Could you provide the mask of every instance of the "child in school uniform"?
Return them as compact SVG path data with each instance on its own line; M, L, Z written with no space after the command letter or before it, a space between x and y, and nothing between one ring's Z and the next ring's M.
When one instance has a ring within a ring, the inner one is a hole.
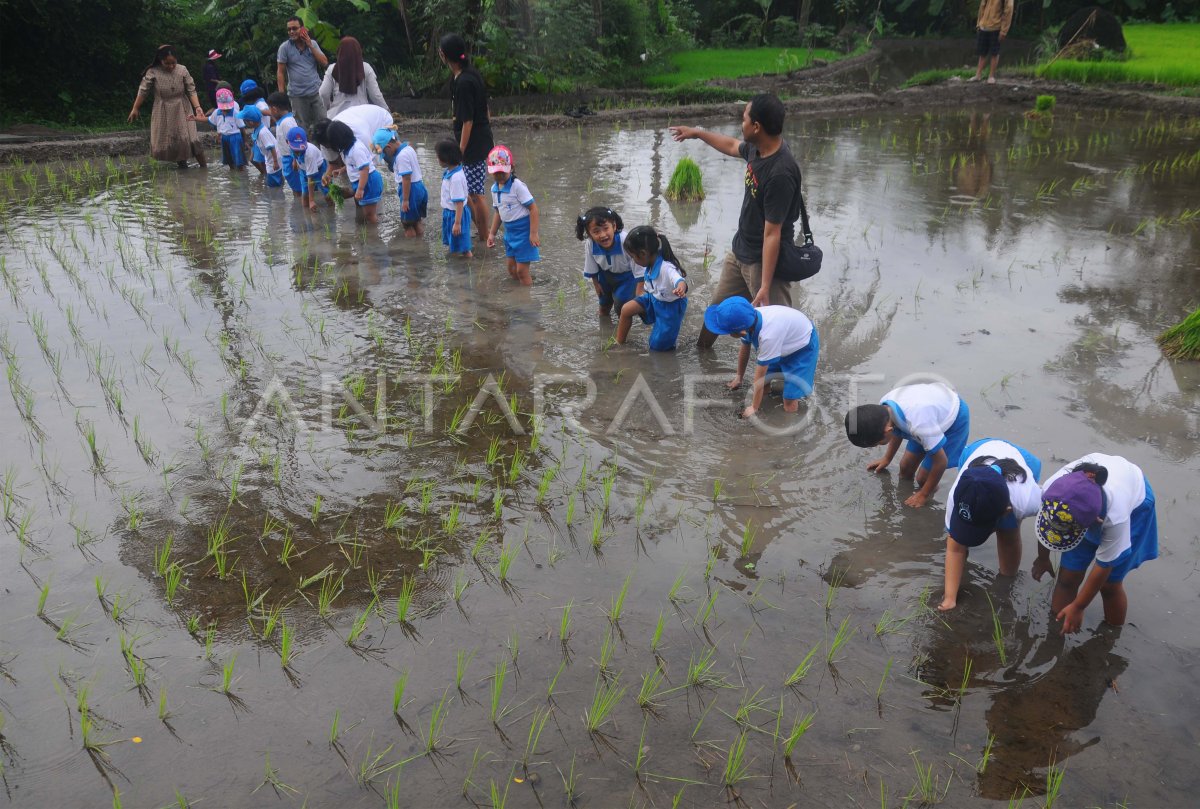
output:
M294 157L289 144L289 133L299 125L292 112L290 100L286 93L276 91L267 96L267 103L271 117L276 122L274 135L276 139L284 179L297 197L301 195L305 179L303 174L294 170Z
M964 448L958 463L960 469L947 502L945 525L947 531L943 599L938 608L941 612L955 609L963 573L970 549L983 545L992 534L996 534L999 574L1013 577L1018 571L1022 554L1020 528L1020 521L1037 513L1040 507L1042 490L1038 483L1042 466L1040 459L1018 445L1001 439L985 438L976 441Z
M388 164L394 175L401 206L401 221L406 237L418 237L424 234L423 221L427 215L428 203L428 192L424 183L416 152L407 141L400 141L395 130L391 128L379 128L373 138L373 144Z
M643 281L645 292L623 306L616 334L616 342L621 345L626 341L634 316L653 327L648 342L651 351L671 351L675 349L679 332L686 312L688 286L685 278L686 274L675 255L667 238L658 234L652 227L643 225L633 229L625 241L626 248L634 262L645 269Z
M265 93L254 80L248 78L243 81L239 87L240 107L254 106L258 108L264 123L269 131L271 127L271 120L268 106L265 100ZM263 163L263 156L251 138L251 162L258 166Z
M1043 493L1037 519L1038 555L1031 570L1036 581L1053 571L1049 551L1061 551L1060 568L1052 598L1052 612L1062 623L1062 631L1067 634L1080 630L1084 611L1098 593L1102 598L1104 622L1115 627L1125 624L1128 601L1123 582L1129 572L1158 556L1158 535L1154 493L1141 468L1121 456L1091 453L1063 467L1048 480Z
M462 164L462 153L457 142L450 140L443 140L436 143L435 150L438 159L444 170L440 193L442 212L442 242L449 247L450 254L468 258L472 257L471 221L471 209L465 204L468 196L468 187Z
M867 465L868 472L884 472L904 442L908 442L900 463L900 477L914 478L919 490L905 500L906 505L916 508L924 506L935 491L945 470L957 465L969 434L969 408L954 390L944 383L921 383L902 386L891 391L876 405L862 405L846 414L845 425L849 440L857 447L887 446L884 457Z
M643 294L644 268L633 262L624 248L624 225L618 213L607 207L592 207L580 216L576 223L576 235L578 240L585 242L584 248L583 276L591 281L598 297L598 315L608 317L615 304L618 316L625 303Z
M505 145L497 145L489 153L487 159L487 171L495 180L491 188L493 207L497 212L491 223L487 243L488 248L494 247L499 229L503 223L508 274L525 286L533 285L530 263L540 261L539 211L533 196L524 182L514 176L513 169L513 155Z
M222 162L232 170L244 170L245 165L244 142L238 114L240 110L231 90L222 88L216 91L216 109L206 118L221 136Z
M324 197L327 205L332 205L333 201L329 197L329 188L322 182L327 169L327 164L321 149L308 141L306 132L302 127L294 126L288 132L289 147L294 157L293 171L300 177L302 182L301 201L303 206L315 212L317 208L316 198L318 193Z
M252 128L251 142L262 156L262 164L255 164L265 176L267 187L281 187L284 181L275 138L265 124L261 114L256 106L249 106L244 108L239 112L238 116L248 127Z
M752 349L757 349L757 361L753 383L752 403L742 411L742 418L751 418L760 408L769 375L783 375L783 404L785 412L798 412L800 399L806 398L812 391L819 350L817 331L808 317L790 306L772 305L756 308L745 298L734 296L707 308L704 315L705 327L714 334L740 336L742 342L735 377L726 386L733 391L741 387Z
M382 197L384 185L382 175L375 164L374 156L368 145L358 138L348 125L340 121L334 120L329 125L325 135L326 144L340 154L353 190L358 210L368 223L377 223L377 207Z

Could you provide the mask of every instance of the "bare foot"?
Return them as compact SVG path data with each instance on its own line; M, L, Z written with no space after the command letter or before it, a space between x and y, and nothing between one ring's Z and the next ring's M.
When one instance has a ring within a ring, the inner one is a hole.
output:
M993 77L989 77L987 81L987 84L992 85L996 84L996 80L994 76Z
M956 600L945 598L939 605L937 608L939 612L946 612L952 610L956 607Z
M966 81L970 82L977 82L981 80L981 76L980 75L976 75L972 77L971 77Z

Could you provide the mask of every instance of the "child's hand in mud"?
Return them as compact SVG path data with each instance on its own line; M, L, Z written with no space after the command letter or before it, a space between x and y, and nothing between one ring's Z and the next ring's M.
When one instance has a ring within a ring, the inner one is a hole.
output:
M884 459L879 459L868 464L866 468L870 472L878 474L886 471L888 465L888 461Z
M739 376L735 376L732 380L726 383L726 387L730 390L736 390L740 388L743 383L743 377Z

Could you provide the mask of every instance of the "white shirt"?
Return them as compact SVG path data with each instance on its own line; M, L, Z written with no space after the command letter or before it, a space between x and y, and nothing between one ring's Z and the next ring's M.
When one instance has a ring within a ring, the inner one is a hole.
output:
M917 441L928 454L941 448L946 440L945 431L949 429L957 418L960 406L960 398L950 387L942 383L910 384L893 390L880 399L881 404L893 403L896 407L890 408L894 427L904 438Z
M370 144L376 131L381 128L390 126L394 123L391 113L385 108L369 104L362 104L345 109L330 119L346 124L352 130L359 141L365 144ZM336 152L327 150L325 154L326 159L333 160L339 157Z
M287 136L293 128L297 128L298 124L293 114L287 113L277 122L275 134L277 141L277 146L281 157L293 155L292 151L287 142Z
M281 170L281 166L278 153L276 149L277 145L275 138L264 123L255 133L256 142L264 157L265 169L267 173L274 173Z
M455 203L466 201L468 194L468 186L464 171L460 165L444 172L441 187L441 205L444 210L455 210Z
M344 154L343 158L348 174L353 182L357 182L359 173L365 168L371 173L377 173L378 169L375 164L374 155L364 142L356 139L354 145Z
M613 245L607 252L589 237L584 242L583 276L590 278L596 277L601 270L616 274L632 272L635 278L640 279L644 277L645 269L634 262L625 250L623 240L623 231L619 231L615 234Z
M322 172L325 160L320 149L311 143L307 143L302 158L302 165L304 174L310 177L315 176L319 178Z
M262 121L264 126L270 129L272 122L272 118L269 111L269 106L265 100L260 98L255 101L255 105L259 110L262 116Z
M208 118L209 123L216 128L217 132L222 136L235 134L240 131L242 122L236 117L240 109L235 102L235 107L226 114L220 109L215 110Z
M1072 470L1081 463L1089 462L1098 464L1108 469L1108 478L1103 487L1107 509L1102 526L1101 541L1095 557L1098 562L1110 564L1132 548L1130 519L1132 513L1145 499L1145 477L1141 469L1123 457L1092 453L1070 463L1047 480L1046 487Z
M767 365L774 361L787 356L809 345L814 326L807 316L790 306L770 305L755 309L762 318L762 324L757 334L742 337L742 342L757 347L757 362L761 365Z
M1036 515L1040 509L1042 488L1038 484L1033 471L1018 448L1006 441L995 439L983 443L965 459L951 488L947 503L945 525L949 533L951 516L955 511L955 502L954 493L962 476L976 458L985 457L1006 458L1015 461L1027 475L1024 481L1006 481L1013 515L1018 521Z
M673 302L683 297L675 294L674 287L684 278L675 265L662 259L661 254L652 266L645 269L644 280L644 287L646 292L652 294L656 299L665 303Z
M407 176L412 183L424 181L416 152L410 144L404 143L395 156L393 163L393 172L398 186L402 186L403 178Z
M493 200L493 206L499 213L502 222L513 222L530 216L529 208L534 202L534 198L525 183L519 179L510 176L509 182L501 188L497 183L492 184L491 192Z

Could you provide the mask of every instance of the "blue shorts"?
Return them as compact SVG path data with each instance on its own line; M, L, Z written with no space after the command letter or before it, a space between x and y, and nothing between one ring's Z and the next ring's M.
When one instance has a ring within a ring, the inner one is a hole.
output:
M322 179L328 167L328 162L323 160L320 169L316 172L307 176L308 185L317 189L326 197L329 193L329 187L322 184Z
M251 153L251 161L255 163L265 163L265 158L256 142L252 141L251 146L252 146Z
M302 193L305 179L302 171L298 169L293 154L287 154L282 156L282 169L284 177L289 186L297 194Z
M243 149L244 140L241 132L235 132L237 133L221 135L222 155L222 163L235 168L239 168L245 165L246 161Z
M605 270L600 270L595 276L589 276L595 280L603 291L598 294L599 304L604 307L611 307L615 302L619 310L625 303L637 297L637 288L638 280L631 271L619 273L615 273Z
M687 298L682 298L669 303L658 300L650 293L645 293L633 299L646 310L639 316L643 322L653 327L648 342L651 351L675 351L678 336L687 308Z
M812 392L819 351L819 341L817 332L814 327L808 345L767 365L767 375L782 374L784 382L783 396L785 400L797 400L805 398Z
M463 163L463 169L468 187L468 193L480 195L484 193L485 181L487 178L486 163L482 161L475 163Z
M1022 458L1033 473L1035 482L1040 481L1042 466L1041 460L1026 449L1006 440L988 437L976 440L965 447L957 459L956 466L961 468L966 464L969 457L983 444L992 441L1002 441L1018 451ZM996 526L998 530L1016 530L1019 526L1019 520L1010 512L1000 518Z
M427 217L428 199L428 192L423 181L410 182L409 207L408 211L401 211L400 218L402 223L409 224L415 224ZM403 200L403 189L402 185L397 188L398 197Z
M1096 563L1111 570L1106 581L1116 583L1122 581L1129 572L1137 568L1141 563L1158 557L1157 525L1154 494L1147 479L1145 486L1145 499L1130 515L1131 549L1113 564ZM1061 556L1060 565L1062 569L1080 572L1085 571L1093 560L1100 544L1103 526L1097 525L1089 529L1081 543Z
M282 187L284 183L284 178L282 170L270 172L265 175L266 182L266 186L271 188L278 187Z
M531 218L527 216L511 222L503 222L504 232L504 242L506 250L506 257L512 258L518 263L528 263L540 261L540 249L530 243L530 230Z
M382 176L377 170L369 172L365 191L362 199L357 201L357 205L360 207L379 203L383 194L384 184ZM352 180L351 183L352 190L357 194L359 184L357 180Z
M452 233L456 212L451 209L443 209L442 218L442 243L450 248L450 253L464 253L471 252L472 248L471 226L472 222L470 208L464 202L460 235L454 237Z
M946 453L947 461L947 468L954 468L958 466L969 435L970 422L969 409L965 401L960 396L960 404L959 411L954 422L945 432L945 441L941 448ZM932 466L933 456L937 453L926 453L923 446L917 440L909 440L906 446L906 450L915 454L924 454L924 458L919 467L928 471Z

